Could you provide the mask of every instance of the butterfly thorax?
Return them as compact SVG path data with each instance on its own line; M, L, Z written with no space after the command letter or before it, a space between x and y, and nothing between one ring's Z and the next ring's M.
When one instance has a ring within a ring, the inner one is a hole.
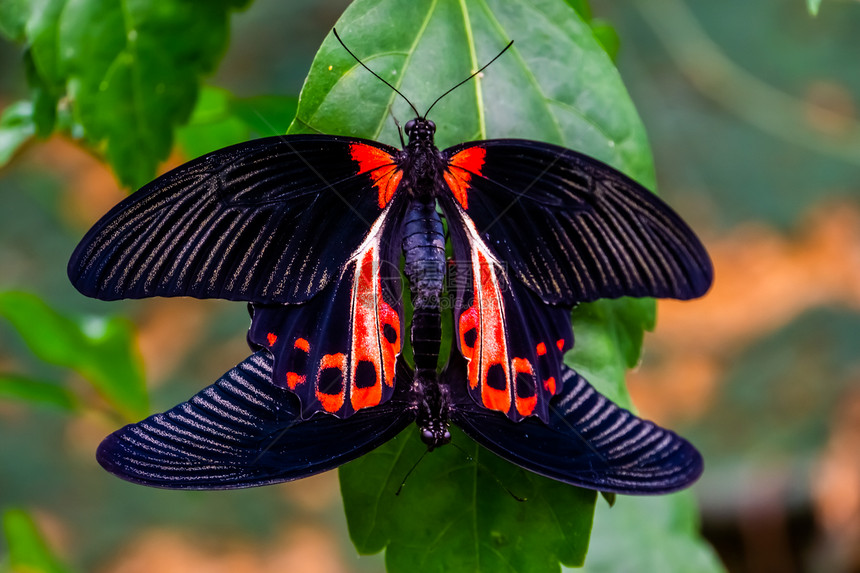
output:
M398 163L404 175L403 184L411 196L424 199L434 197L438 191L438 182L442 180L442 175L445 168L445 162L434 142L435 124L431 121L419 117L411 120L405 126L404 130L409 139L408 143L398 156Z

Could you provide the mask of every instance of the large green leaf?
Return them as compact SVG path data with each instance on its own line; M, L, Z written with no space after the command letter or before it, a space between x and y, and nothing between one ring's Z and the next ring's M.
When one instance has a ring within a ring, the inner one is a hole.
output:
M57 558L48 545L31 516L23 510L17 509L7 509L3 514L2 519L3 531L8 551L8 565L10 573L65 573L69 571Z
M244 6L249 0L214 0L207 2L124 0L16 0L0 12L0 30L26 45L25 63L32 92L35 122L41 135L48 135L54 127L58 105L71 106L77 127L72 131L105 156L124 184L132 186L142 185L152 177L158 163L166 158L172 146L173 128L187 120L195 102L200 78L213 70L224 50L228 34L228 16L230 11Z
M100 318L74 319L57 312L34 294L14 291L0 292L0 315L11 323L34 354L43 361L72 369L92 384L95 389L127 420L131 421L140 419L148 414L148 401L144 380L142 362L136 351L133 328L127 320L119 318Z
M444 98L429 115L437 124L437 143L442 147L473 139L521 137L553 142L591 154L653 187L653 166L642 125L613 65L586 22L564 0L514 0L413 2L408 0L359 0L348 9L337 25L342 37L364 62L400 89L422 114L438 96L495 56L510 39L517 40L512 49L481 75ZM451 447L429 454L410 477L401 497L393 493L423 449L413 430L341 470L341 483L351 535L360 552L375 552L385 548L389 571L558 571L559 563L580 564L587 548L594 494L539 478L495 458L456 433L455 442L472 454L470 459ZM303 90L291 132L319 132L372 138L396 145L400 140L391 114L402 122L416 115L404 100L358 65L332 36L321 45ZM578 309L574 323L578 346L601 351L596 361L583 352L571 355L571 361L621 404L630 403L623 383L624 369L637 359L643 328L653 323L652 301L604 301ZM495 480L530 500L517 503ZM397 14L397 26L390 25L390 14Z
M459 430L453 429L453 446L444 447L421 459L426 449L415 431L404 432L389 444L362 457L341 469L341 486L352 540L361 553L374 553L386 548L386 566L390 573L403 571L444 573L461 571L528 572L558 571L560 562L570 566L581 566L588 546L596 492L568 486L514 467L470 441ZM412 474L409 469L420 460Z

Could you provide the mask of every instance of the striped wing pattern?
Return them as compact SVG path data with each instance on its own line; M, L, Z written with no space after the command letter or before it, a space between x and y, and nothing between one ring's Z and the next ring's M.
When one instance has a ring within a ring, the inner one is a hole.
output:
M360 245L381 211L372 173L362 172L351 150L363 140L330 136L305 135L263 138L215 151L181 166L148 184L113 208L86 235L73 254L68 267L69 279L85 295L106 300L160 296L187 296L270 303L299 303L308 300L339 274L349 255ZM363 142L362 148L378 150L381 155L393 153L395 149L372 142Z
M541 142L499 139L458 145L443 152L453 163L475 148L483 151L483 162L463 162L453 171L469 173L467 181L451 191L474 222L478 232L511 269L513 274L548 303L574 304L598 299L626 296L688 299L703 295L711 284L713 272L710 260L702 244L682 219L655 195L616 170L592 158L564 148Z
M154 415L138 423L126 426L107 437L97 450L97 459L105 469L126 480L150 486L177 489L228 489L264 485L297 479L334 468L375 448L393 437L412 422L414 415L402 404L394 400L378 407L361 412L345 420L324 414L302 422L299 402L295 395L271 383L273 359L267 351L261 350L230 370L215 383L185 402L164 413Z
M599 393L581 376L565 366L562 391L550 404L550 423L544 424L532 418L513 425L506 417L476 407L460 397L452 418L471 438L503 458L530 471L564 482L601 491L628 494L662 494L688 487L703 472L703 461L698 451L688 442L674 433L617 406Z

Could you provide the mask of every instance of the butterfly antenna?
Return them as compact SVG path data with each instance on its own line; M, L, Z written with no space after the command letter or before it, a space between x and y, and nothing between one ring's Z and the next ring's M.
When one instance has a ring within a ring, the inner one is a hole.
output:
M504 484L501 481L488 467L480 462L476 462L479 468L480 468L487 472L497 483L504 490L514 499L519 502L523 502L527 501L527 498L523 498L515 494ZM457 444L451 441L450 444L460 451L465 456L468 461L475 461L473 457L461 447Z
M434 101L421 118L426 118L432 108L443 98L456 89L469 81L478 75L495 61L511 47L514 42L511 40L498 54L478 70L445 92Z
M361 61L345 44L338 34L335 28L333 28L334 35L339 42L343 47L357 62L374 76L381 81L404 99L416 114L416 118L421 115L408 98L389 82L380 76Z
M395 493L396 496L399 496L407 480L423 459L431 449L427 448L422 454L406 474L403 479L400 485Z

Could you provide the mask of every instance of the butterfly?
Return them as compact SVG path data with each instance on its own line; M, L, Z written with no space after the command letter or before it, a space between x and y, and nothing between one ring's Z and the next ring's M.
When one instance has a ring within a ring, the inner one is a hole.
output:
M434 144L435 127L427 110L404 125L408 141L399 149L372 140L319 134L262 138L211 152L159 177L114 207L87 233L71 257L67 271L74 286L85 295L106 300L160 296L186 296L248 301L252 317L248 338L253 354L189 401L114 432L100 444L96 459L109 471L128 481L165 488L216 489L256 486L297 479L331 469L367 453L415 423L429 450L449 443L452 422L481 445L514 464L556 480L601 491L634 494L666 493L689 486L702 472L702 456L687 440L612 403L562 360L575 343L569 313L577 303L625 296L688 299L704 295L712 281L712 264L700 240L671 208L636 182L594 158L550 143L513 139L475 140L440 151ZM442 311L452 307L454 340L446 366L439 371ZM412 323L406 323L404 293L411 299ZM405 360L408 335L413 366Z

